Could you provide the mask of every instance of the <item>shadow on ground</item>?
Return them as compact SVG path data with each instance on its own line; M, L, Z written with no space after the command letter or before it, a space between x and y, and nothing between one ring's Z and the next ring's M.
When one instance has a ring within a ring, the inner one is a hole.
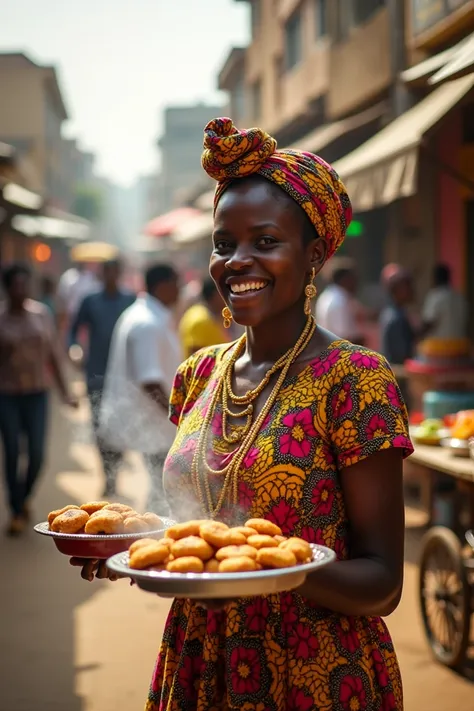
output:
M57 552L52 541L38 535L31 530L19 539L10 539L0 534L0 553L1 567L0 600L1 618L0 711L82 711L84 707L75 689L75 676L79 670L75 669L75 609L102 589L102 584L97 582L93 586L81 580L77 570L70 567L67 558ZM50 451L47 464L34 501L34 519L43 521L47 512L63 505L65 496L56 483L56 473L64 469L77 470L79 465L69 455L69 443L71 436L71 424L59 407L52 407L50 430ZM0 507L0 524L4 527L8 517L3 492Z

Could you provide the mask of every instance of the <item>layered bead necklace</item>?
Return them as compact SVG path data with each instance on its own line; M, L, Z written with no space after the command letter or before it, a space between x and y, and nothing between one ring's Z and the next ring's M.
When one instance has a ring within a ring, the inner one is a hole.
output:
M310 315L296 344L290 349L268 370L260 383L253 389L240 396L235 395L232 389L232 377L235 364L246 346L246 336L241 336L223 370L222 376L217 383L201 429L191 466L191 474L193 486L202 509L206 517L213 519L217 516L226 500L233 505L238 504L238 489L239 471L278 395L292 365L309 343L314 333L316 325L313 317ZM222 412L222 435L225 442L236 446L230 461L220 469L214 469L207 462L207 452L209 448L209 432L220 403ZM278 371L281 371L275 384L259 415L253 420L255 401ZM214 504L209 477L223 477L222 487ZM229 419L246 417L244 424L229 431ZM245 408L239 412L231 411L230 405Z

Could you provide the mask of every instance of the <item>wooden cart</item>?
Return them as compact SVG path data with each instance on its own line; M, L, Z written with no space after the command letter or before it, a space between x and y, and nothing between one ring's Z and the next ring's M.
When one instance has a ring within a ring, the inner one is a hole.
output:
M436 659L447 666L454 668L464 668L470 644L474 642L471 638L471 619L474 609L474 460L454 457L450 451L442 448L415 445L415 452L409 460L410 466L417 465L424 477L425 501L429 516L429 528L423 539L419 571L419 599L423 623L428 642ZM437 495L444 483L449 501L451 517L451 522L444 525L435 525L439 514L439 499Z

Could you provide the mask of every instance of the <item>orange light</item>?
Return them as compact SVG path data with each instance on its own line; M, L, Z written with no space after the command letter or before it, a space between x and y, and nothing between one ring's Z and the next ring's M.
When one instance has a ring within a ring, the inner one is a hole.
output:
M48 261L51 257L51 250L49 246L41 243L36 243L33 248L33 258L38 262L43 263Z

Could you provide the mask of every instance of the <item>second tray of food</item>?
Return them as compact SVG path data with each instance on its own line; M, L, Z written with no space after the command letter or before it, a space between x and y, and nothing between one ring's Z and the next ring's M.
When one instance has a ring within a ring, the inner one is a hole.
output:
M107 562L108 567L118 575L131 577L141 589L167 597L199 599L218 599L242 597L276 593L297 588L303 584L308 574L334 560L334 552L323 546L311 544L299 538L283 536L280 527L264 519L249 519L245 525L231 528L223 523L212 521L192 521L171 526L160 540L142 539L132 544L127 553L121 553L111 557Z

